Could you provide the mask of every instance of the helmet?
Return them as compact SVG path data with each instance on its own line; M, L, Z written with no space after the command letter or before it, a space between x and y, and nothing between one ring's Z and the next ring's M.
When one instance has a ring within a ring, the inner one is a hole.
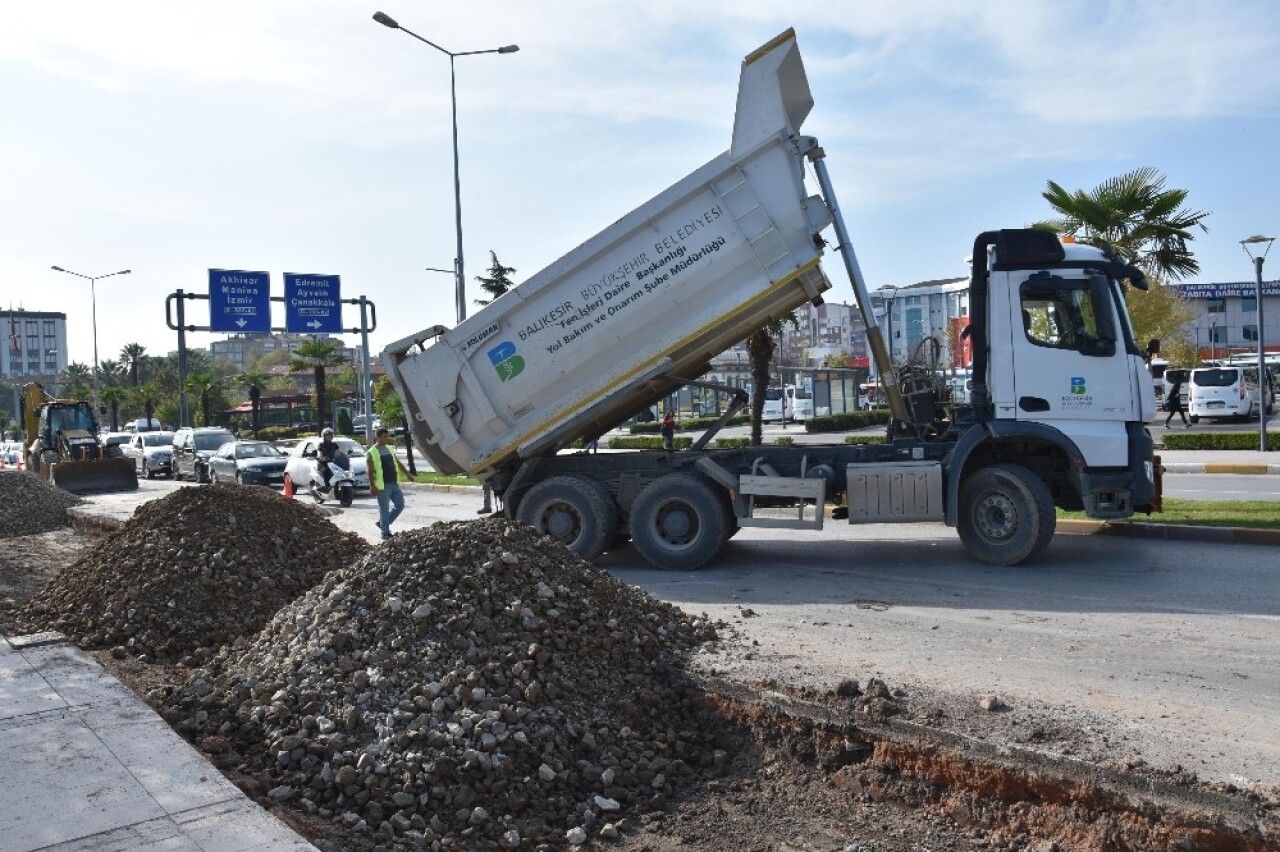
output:
M327 438L331 438L335 435L333 429L329 428L325 428L322 432L322 437Z

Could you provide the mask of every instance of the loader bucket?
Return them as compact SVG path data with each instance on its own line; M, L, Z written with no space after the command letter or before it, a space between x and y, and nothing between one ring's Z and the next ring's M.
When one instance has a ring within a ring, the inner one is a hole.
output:
M73 494L105 493L137 490L138 484L133 458L106 458L97 460L77 461L60 461L51 466L50 479L54 485Z

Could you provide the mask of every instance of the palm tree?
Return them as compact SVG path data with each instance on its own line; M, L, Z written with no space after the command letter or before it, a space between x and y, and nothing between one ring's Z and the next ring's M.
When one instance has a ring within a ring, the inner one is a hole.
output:
M131 394L132 402L142 408L146 422L150 424L156 407L165 397L162 391L152 382L147 382L134 389Z
M128 398L128 391L118 383L113 383L102 389L100 399L108 405L110 409L112 431L119 431L119 405Z
M128 366L132 388L138 388L140 381L140 363L145 353L145 347L137 343L130 343L121 348L120 361Z
M1188 245L1195 238L1193 230L1208 231L1203 221L1210 213L1183 208L1188 192L1184 189L1165 189L1165 176L1150 167L1134 170L1107 181L1092 190L1069 192L1052 180L1047 183L1048 188L1042 195L1062 218L1040 222L1035 226L1074 236L1083 242L1110 250L1156 279L1181 278L1199 273L1200 267Z
M68 365L63 373L62 389L61 396L66 398L81 399L88 396L92 380L92 372L90 367L80 362L73 362Z
M785 325L789 323L798 329L798 319L792 314L782 319L770 321L766 326L749 337L746 342L752 379L751 411L750 415L751 429L750 445L759 446L762 442L762 418L766 392L769 385L769 374L771 362L776 350L776 338L782 334Z
M213 396L221 391L223 380L221 376L212 371L203 370L186 375L186 383L188 392L199 395L203 420L201 425L208 426L212 425L211 418L211 405Z
M251 405L251 420L254 439L258 438L260 403L261 394L271 379L271 375L261 370L250 369L237 376L235 380L238 385L248 393Z
M499 262L495 252L491 250L491 264L488 277L476 276L476 280L480 282L481 288L492 297L488 299L474 299L476 305L485 306L511 289L516 285L508 277L517 271L513 268L504 266Z
M123 367L118 361L110 359L100 361L98 369L100 382L108 385L118 383L123 377L125 372Z
M324 429L326 404L325 387L326 368L341 366L349 361L341 352L342 347L341 340L316 338L302 344L294 351L290 360L290 369L295 372L302 372L309 369L313 371L315 383L316 423L316 431L318 435Z

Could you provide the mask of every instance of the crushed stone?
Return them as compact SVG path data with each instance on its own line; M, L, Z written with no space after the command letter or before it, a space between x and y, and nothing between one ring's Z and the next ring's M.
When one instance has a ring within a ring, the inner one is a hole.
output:
M67 526L66 509L80 503L81 499L45 481L36 475L21 470L0 470L0 520L0 538L6 538L43 533Z
M661 809L682 779L712 760L714 732L704 722L705 707L681 671L686 653L717 636L715 627L622 582L527 527L495 518L435 525L398 535L349 568L338 570L275 615L248 647L227 649L193 674L187 684L159 700L167 719L225 770L244 774L258 793L343 828L377 848L564 848L631 813Z
M342 531L313 509L263 488L220 485L181 489L139 507L129 521L91 548L16 612L13 620L22 630L59 630L87 649L117 647L125 654L150 662L195 665L212 656L221 645L251 639L278 610L328 574L359 559L370 548L359 536Z

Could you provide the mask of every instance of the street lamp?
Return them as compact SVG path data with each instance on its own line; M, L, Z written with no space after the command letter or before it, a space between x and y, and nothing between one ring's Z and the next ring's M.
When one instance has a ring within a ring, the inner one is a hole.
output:
M1257 382L1259 399L1260 439L1260 451L1267 452L1267 438L1266 396L1269 395L1270 387L1265 365L1263 294L1263 280L1262 273L1264 260L1275 238L1255 235L1241 241L1242 248L1255 267L1256 285L1258 375ZM1261 255L1255 256L1250 249L1251 245L1266 244L1261 249Z
M454 172L456 240L456 255L454 265L457 319L459 325L466 317L465 286L460 188L455 63L456 57L492 53L504 54L518 52L518 45L508 45L493 49L457 52L450 51L419 35L402 27L391 17L380 11L372 15L375 21L389 28L399 30L447 55L450 60L452 116L452 133Z
M89 276L54 265L51 269L91 281L91 294L93 341L93 372L92 376L94 417L97 418L99 411L99 389L96 314L96 280L114 276L130 274L131 270L127 269L98 276Z

